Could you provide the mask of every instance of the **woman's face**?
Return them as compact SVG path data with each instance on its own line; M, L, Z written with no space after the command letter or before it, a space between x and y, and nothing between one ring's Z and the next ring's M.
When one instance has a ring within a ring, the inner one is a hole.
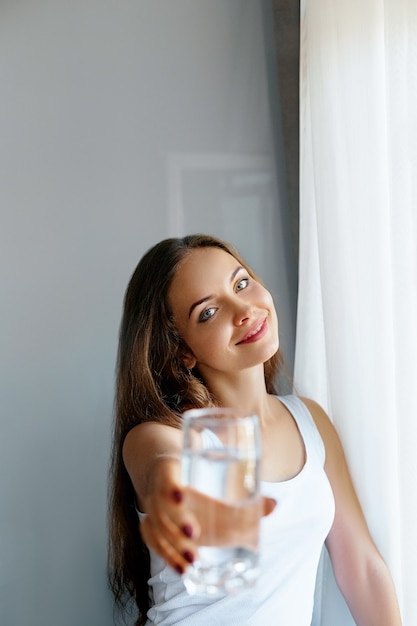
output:
M277 317L271 294L259 283L252 278L233 256L218 248L208 247L192 250L176 271L168 296L176 327L189 349L184 359L184 365L189 368L197 366L204 379L209 381L211 374L233 373L264 363L276 353L279 346Z

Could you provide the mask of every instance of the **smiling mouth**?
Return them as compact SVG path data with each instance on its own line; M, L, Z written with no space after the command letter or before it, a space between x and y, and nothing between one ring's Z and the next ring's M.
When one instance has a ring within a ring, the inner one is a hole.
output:
M241 341L239 341L237 345L246 343L250 343L256 341L262 337L263 337L267 329L266 317L248 332Z

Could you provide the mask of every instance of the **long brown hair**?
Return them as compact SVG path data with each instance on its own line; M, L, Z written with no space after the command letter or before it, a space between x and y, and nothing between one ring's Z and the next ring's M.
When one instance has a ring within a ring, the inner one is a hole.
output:
M187 408L215 405L215 401L196 369L190 375L182 363L181 355L185 347L174 325L168 302L168 291L178 266L194 248L216 247L232 255L255 280L260 280L231 245L219 239L206 235L189 235L182 238L165 239L150 249L143 257L136 268L127 287L120 329L116 374L115 414L110 472L109 517L109 579L117 607L124 611L131 610L139 613L134 625L144 626L151 601L147 582L150 575L150 554L141 538L134 489L122 459L122 448L127 433L135 426L146 421L153 421L181 428L181 412ZM267 393L275 393L275 381L281 360L279 350L264 366Z

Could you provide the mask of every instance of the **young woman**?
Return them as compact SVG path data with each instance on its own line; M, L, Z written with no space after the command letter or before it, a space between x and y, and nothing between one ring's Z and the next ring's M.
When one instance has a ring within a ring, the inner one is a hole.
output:
M251 625L310 626L317 567L322 546L326 541L337 581L358 626L399 626L401 621L392 581L384 561L372 541L350 477L340 441L328 417L314 401L294 396L277 397L274 385L280 361L277 314L270 294L232 246L210 236L194 235L160 242L145 254L132 276L125 297L118 356L116 410L111 477L109 566L111 584L118 607L134 606L136 626L151 624L194 626L213 624L220 626ZM181 414L185 409L218 405L240 409L259 415L262 435L262 484L264 516L261 521L260 578L257 585L232 597L188 596L181 575L198 554L199 522L185 506L180 478Z

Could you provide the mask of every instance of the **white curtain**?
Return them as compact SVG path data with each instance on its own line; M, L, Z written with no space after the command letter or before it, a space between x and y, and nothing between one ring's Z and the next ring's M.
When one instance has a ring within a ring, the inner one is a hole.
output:
M402 610L404 626L417 625L417 179L417 0L301 0L300 169L300 273L295 378L298 391L319 401L330 414L341 437L370 530L393 575ZM346 626L354 623L335 593L325 565L323 570L322 611L318 610L316 624Z

